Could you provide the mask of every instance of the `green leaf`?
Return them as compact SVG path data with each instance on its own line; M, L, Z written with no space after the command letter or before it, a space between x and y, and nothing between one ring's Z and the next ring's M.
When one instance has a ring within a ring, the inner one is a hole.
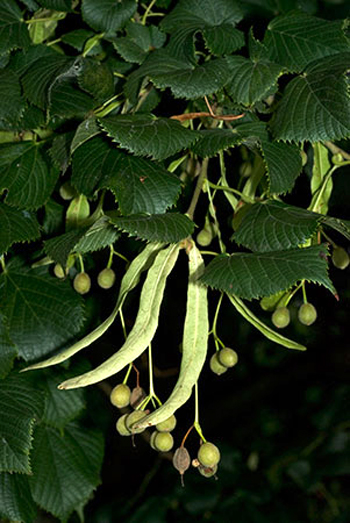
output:
M321 223L323 223L327 226L332 228L341 234L350 241L350 220L345 220L337 218L321 215L320 214L320 219Z
M320 219L320 215L306 210L277 201L272 200L262 203L257 203L251 206L244 216L240 225L237 231L234 235L235 242L248 248L254 251L262 252L284 250L296 247L303 244L314 235L318 227Z
M278 106L271 124L273 133L277 139L299 141L308 140L312 142L337 139L350 136L350 108L347 82L344 73L349 69L350 53L343 53L318 60L309 65L304 74L290 81Z
M44 241L44 248L47 255L53 260L58 263L63 267L65 267L67 262L68 257L78 243L80 239L84 237L89 228L90 227L81 227L79 228L75 228L61 235L55 237L48 240Z
M43 378L42 387L46 394L44 411L42 420L47 424L58 429L62 429L71 421L79 415L85 406L84 393L81 389L72 391L62 391L58 390L57 386L62 380L73 376L75 372L51 371L43 373Z
M231 24L224 24L224 23L219 26L209 27L203 30L203 35L208 49L215 55L220 56L232 53L244 46L245 42L244 33L237 29Z
M161 21L161 28L172 35L168 49L180 58L182 55L193 56L193 44L190 45L196 32L201 31L208 47L213 54L230 53L240 48L244 43L233 28L242 18L242 13L238 3L233 0L182 0L176 4L174 9Z
M8 192L5 199L6 203L28 209L36 209L41 206L47 201L55 186L60 171L53 168L49 171L46 161L40 151L40 147L34 142L24 142L22 143L0 146L0 190L7 189Z
M279 142L271 142L266 140L261 142L261 147L265 164L266 165L269 184L270 193L281 194L292 190L296 179L299 175L302 169L302 161L300 151L298 147L292 144L287 144Z
M82 145L91 138L101 133L100 129L95 118L91 117L80 123L76 130L74 137L71 144L71 155Z
M248 106L252 105L256 102L265 98L267 94L277 90L277 79L282 73L283 67L266 60L254 60L247 59L241 56L230 56L227 60L232 76L231 80L227 84L226 88L234 102Z
M55 138L53 139L51 148L49 150L49 154L55 166L64 174L67 169L70 162L70 147L72 140L73 136L73 132L66 132L68 133L57 134Z
M111 189L115 194L121 210L122 214L136 214L141 213L158 214L162 214L171 206L175 203L181 189L181 184L180 180L157 163L120 153L120 161L114 173L112 173L102 182L101 186Z
M266 141L268 137L264 122L248 122L250 123L239 124L232 129L214 129L199 131L197 134L201 137L191 148L196 154L204 158L207 157L213 157L219 152L246 142L250 143L255 142L260 139Z
M101 31L106 33L109 35L114 33L123 27L136 11L137 5L134 0L123 0L123 2L115 2L115 0L83 0L82 5L82 15L85 22L97 31Z
M69 79L58 83L52 88L50 99L50 111L51 115L55 115L66 118L80 117L83 118L93 109L96 104L91 96L83 92L72 85Z
M94 60L85 59L87 60L83 64L83 68L78 80L79 86L93 96L97 101L101 102L110 97L114 94L114 80L112 72L107 64L98 62Z
M72 0L38 0L39 4L48 9L59 11L73 11L72 6Z
M63 234L50 239L44 242L44 248L46 253L50 258L65 268L68 257L71 252L77 252L82 253L91 252L102 249L115 242L119 235L115 228L111 226L106 216L101 216L94 224L90 226L73 229Z
M127 149L131 152L138 156L150 156L155 159L162 160L184 149L197 140L198 136L197 132L184 128L179 122L166 118L158 118L148 115L118 115L104 118L99 120L104 131L116 142L122 147Z
M34 521L37 511L37 507L32 497L28 481L28 477L22 474L14 474L3 472L5 473L0 473L0 515L5 518L11 521L31 522Z
M15 73L10 70L0 71L0 99L4 101L0 104L0 120L4 120L13 123L17 122L24 110L25 106L24 101L21 95L21 87L19 82L19 78Z
M146 216L138 215L126 217L114 217L110 220L115 226L132 236L136 236L149 241L159 241L169 243L175 243L185 238L193 233L194 227L194 223L187 216L177 213L167 213L158 215Z
M35 431L32 455L33 473L29 480L33 498L40 506L60 519L66 521L72 512L86 503L100 482L99 473L103 456L103 440L100 434L78 426L72 423L66 426L63 433L53 428L39 425Z
M79 331L84 319L82 301L81 297L73 290L67 281L59 281L54 277L46 273L46 269L42 268L27 270L8 267L6 272L1 276L0 285L1 283L0 293L3 313L7 319L10 337L17 346L19 355L27 361L32 361L45 355L71 341Z
M17 3L13 0L2 0L0 15L0 55L16 48L24 48L30 45L30 39L28 29L26 25L22 20L22 14Z
M120 234L113 226L109 224L109 222L106 217L102 217L91 226L87 232L75 246L75 251L81 254L97 251L103 249L112 244L119 238Z
M73 171L72 182L79 192L83 192L89 196L98 188L107 188L113 191L119 203L120 209L123 214L134 214L141 213L160 214L166 211L168 207L172 206L178 197L181 187L181 183L179 179L155 162L134 157L116 149L102 139L98 137L81 146L73 156Z
M288 68L289 71L296 72L301 72L309 63L321 58L341 52L349 51L349 42L345 36L344 31L344 21L331 21L322 19L303 13L295 11L275 18L270 22L263 42L267 49L267 56L271 61L276 62Z
M170 87L175 98L197 99L216 92L224 86L232 76L226 58L221 58L213 59L205 62L201 65L195 65L187 63L180 59L172 57L166 50L160 50L153 55L153 59L157 61L158 65L157 71L150 74L150 78L155 85L160 88Z
M61 36L61 40L65 43L69 45L79 51L83 51L85 44L90 38L94 36L94 32L90 30L84 29L76 29L78 30L71 31Z
M6 252L13 243L35 240L40 237L40 233L39 224L34 214L24 210L20 210L12 208L5 204L0 203L0 254Z
M17 348L13 343L9 336L8 329L5 318L0 313L0 379L5 378L11 370L13 366L14 361L17 355Z
M332 294L336 292L328 276L327 271L328 266L326 258L327 250L323 244L312 247L269 252L245 253L237 253L230 256L217 256L207 267L201 281L209 286L243 298L250 299L271 295L288 288L303 279L324 285Z
M146 26L139 23L130 22L127 26L127 36L118 38L113 41L113 45L120 55L127 61L140 64L144 61L149 52L162 47L167 36L159 30L156 26Z
M74 69L72 69L74 62L72 59L57 53L49 53L49 56L37 56L33 53L33 59L29 54L30 62L30 67L28 67L22 78L22 83L25 95L29 101L40 108L45 109L47 104L51 98L51 89L57 82L73 74Z
M29 474L31 470L29 455L30 450L32 446L32 435L34 423L37 417L41 416L43 409L43 394L25 378L17 374L13 374L0 381L0 437L2 443L0 447L0 471L4 472L19 472Z

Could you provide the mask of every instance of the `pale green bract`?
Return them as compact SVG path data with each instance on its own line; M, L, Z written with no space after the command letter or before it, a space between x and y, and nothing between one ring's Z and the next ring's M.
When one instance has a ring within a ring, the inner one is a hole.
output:
M168 418L190 398L193 387L197 382L206 359L209 327L208 312L207 288L197 281L204 271L204 263L200 252L192 240L188 245L189 279L188 284L186 313L183 336L183 341L182 358L179 376L178 380L170 396L163 405L135 425L137 429L145 428L160 423Z
M58 386L59 389L72 389L93 384L105 379L117 373L141 355L151 342L157 329L160 308L163 298L166 281L177 260L181 246L181 242L176 244L172 244L158 253L153 264L149 270L141 293L139 309L134 325L122 347L113 355L95 369L86 373L65 381Z
M149 268L154 259L155 254L165 245L162 243L149 243L135 259L131 263L122 280L118 297L114 308L110 315L96 328L90 333L68 348L57 354L41 362L29 366L22 370L23 371L49 367L63 362L81 350L90 345L104 334L114 321L122 306L127 295L139 282L141 273Z

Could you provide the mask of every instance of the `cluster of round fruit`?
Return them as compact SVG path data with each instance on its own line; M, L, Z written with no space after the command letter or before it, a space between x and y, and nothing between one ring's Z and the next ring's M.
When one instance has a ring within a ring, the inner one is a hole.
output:
M218 351L211 357L210 362L210 368L215 374L220 375L227 371L228 369L236 365L238 361L238 356L236 352L232 349L228 347L224 347Z
M121 415L116 422L116 430L122 436L131 436L142 432L146 429L137 429L137 422L148 414L147 410L138 409L145 397L145 393L141 387L136 387L131 391L127 384L122 383L115 386L112 390L110 396L110 400L113 405L119 408L124 408L130 406L135 410ZM192 461L192 465L197 468L201 475L208 477L215 476L220 458L220 450L212 443L206 442L201 444L197 454L197 458ZM175 428L177 421L174 414L167 419L155 425L155 429L150 436L150 447L159 452L168 452L172 450L174 445L174 439L171 433ZM173 465L179 471L182 477L191 464L191 459L188 450L182 445L175 450L173 457Z
M301 305L298 311L298 318L300 322L304 325L309 326L315 322L317 317L317 311L314 305L308 302ZM289 325L290 321L290 313L289 309L285 306L281 306L276 308L272 315L271 319L274 325L278 328L284 328Z
M91 279L89 275L85 272L80 272L74 277L73 282L73 287L78 293L83 295L89 293L91 286ZM104 289L110 289L114 285L116 277L114 270L107 267L100 271L97 277L97 282L100 287ZM66 277L69 271L65 271L59 263L54 266L54 273L57 278L62 279Z

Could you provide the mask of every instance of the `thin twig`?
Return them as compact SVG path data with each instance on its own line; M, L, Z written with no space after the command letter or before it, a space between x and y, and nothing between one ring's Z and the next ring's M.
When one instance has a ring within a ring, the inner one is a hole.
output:
M212 118L216 120L231 121L239 119L245 116L245 113L244 113L237 115L218 115L212 114L209 112L190 112L192 113L187 113L178 115L174 115L169 118L174 119L180 121L192 120L193 119L203 117L208 117Z
M350 160L350 153L348 153L342 149L331 142L329 141L324 142L324 144L333 154L337 154L340 153L343 157L345 159Z

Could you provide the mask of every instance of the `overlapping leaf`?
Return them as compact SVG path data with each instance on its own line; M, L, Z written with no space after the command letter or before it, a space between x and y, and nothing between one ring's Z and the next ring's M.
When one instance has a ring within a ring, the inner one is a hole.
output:
M278 106L271 124L272 130L277 139L299 141L308 140L312 142L342 138L350 136L350 106L347 81L344 74L350 67L350 53L342 53L311 62L304 74L290 81Z
M177 213L168 213L159 215L137 215L126 217L112 217L111 221L116 227L132 236L136 236L149 241L157 241L169 243L175 243L191 235L194 229L194 224L187 216Z
M140 64L144 61L149 52L162 47L167 36L159 30L156 26L146 26L139 23L130 22L127 27L127 36L118 38L113 41L114 46L120 55L127 61Z
M266 141L261 142L261 147L269 181L270 193L281 194L290 191L293 187L296 180L302 169L302 161L300 151L298 147L292 144L288 144L281 142Z
M177 58L173 58L166 50L160 50L152 58L158 62L158 67L156 71L151 73L150 77L152 81L157 87L162 88L170 87L175 98L196 99L216 92L224 86L232 76L226 59L220 58L210 60L201 65L194 65Z
M295 11L275 18L270 22L264 39L264 43L267 49L267 57L272 61L287 67L289 71L297 72L301 72L307 65L316 60L336 53L349 51L349 42L345 36L344 31L344 21L331 21L322 19L300 12Z
M268 136L264 122L251 122L240 124L231 129L213 129L201 131L198 132L200 138L191 148L196 154L202 157L213 157L219 152L227 149L236 145L239 145L245 142L249 143L253 143L259 140L267 140Z
M59 174L58 170L53 168L49 169L47 164L37 144L30 142L14 144L0 146L0 190L7 189L8 192L5 199L6 203L28 209L36 209L46 202L54 188Z
M342 234L348 239L350 239L350 225L347 221L320 214L298 207L274 200L270 200L265 202L257 203L249 207L248 211L244 215L237 231L234 235L234 240L238 243L254 251L263 252L278 250L284 250L296 247L303 244L314 235L320 225L323 224L336 230Z
M23 474L13 474L4 472L0 474L0 515L5 518L11 521L26 521L33 522L37 512L37 507L32 497L27 476Z
M68 281L59 281L41 268L29 270L9 267L1 277L0 299L3 305L3 313L8 323L10 337L17 346L19 355L28 362L41 357L71 341L80 329L84 320L83 307L81 298L71 287Z
M235 102L244 105L249 106L262 99L269 93L277 90L277 80L283 70L282 66L273 63L267 60L254 60L247 59L241 56L232 56L227 59L232 76L226 87L228 92Z
M103 456L103 443L102 436L96 432L80 428L72 422L65 427L64 434L56 429L42 425L36 428L32 453L33 473L29 480L33 498L40 506L65 522L69 515L79 507L84 505L100 482L99 473Z
M100 63L95 60L86 59L83 64L81 73L79 75L78 82L80 87L91 95L97 100L101 102L110 97L114 94L114 81L112 72L106 63Z
M133 15L136 9L137 5L134 0L125 0L122 2L115 2L115 0L83 0L82 5L82 15L85 22L97 31L104 32L108 34L113 34L119 29L121 29Z
M250 207L244 216L240 225L234 236L235 241L254 251L266 252L269 251L285 250L296 247L304 243L313 236L317 229L319 224L319 215L298 207L288 205L278 201L269 201L262 203L257 203Z
M48 9L50 9L58 11L72 11L72 0L38 0L38 3L44 7Z
M197 132L186 129L177 121L166 118L158 118L147 115L118 115L99 119L103 129L115 142L119 143L122 147L139 156L149 156L155 159L162 160L190 146L198 137Z
M0 105L0 121L3 120L13 123L17 122L21 115L25 107L24 101L21 95L21 89L18 76L13 72L9 70L0 71L0 99L3 101Z
M335 290L328 276L327 270L328 266L326 258L327 251L324 245L318 245L312 247L269 252L243 253L237 253L230 256L219 256L209 263L201 280L206 285L246 299L251 299L263 296L269 296L290 287L300 280L306 280L323 285L334 294Z
M30 384L29 379L13 374L0 381L0 436L1 440L0 453L0 472L18 472L30 474L31 470L29 455L30 450L32 446L32 437L33 427L35 419L41 415L44 407L44 398L42 392L38 391L37 388Z
M13 49L20 48L24 48L30 45L30 39L28 29L22 18L22 14L20 8L15 0L2 0L0 14L0 55Z
M34 214L28 211L24 210L15 209L5 204L0 203L0 254L5 252L14 243L28 241L36 239L40 236L39 224Z
M72 154L82 145L91 138L97 135L101 132L96 120L93 116L80 123L76 130L74 137L71 144L71 152Z
M75 252L82 254L97 251L103 249L112 244L119 238L120 234L113 226L109 224L108 220L104 221L106 217L102 217L90 227L86 234L81 238L74 248Z
M83 118L92 110L96 103L91 96L72 85L68 79L55 84L50 93L50 113L53 117L55 115L67 118L79 117Z
M16 347L10 338L6 321L2 314L0 314L0 380L6 377L12 368L15 359L17 355L17 349Z
M240 48L244 43L243 37L239 37L237 31L233 28L242 18L242 13L238 3L233 0L206 0L202 1L198 0L181 0L175 7L162 21L161 26L164 30L172 35L169 47L174 54L180 57L184 55L191 56L193 53L193 48L190 43L195 33L201 31L208 47L212 53L219 54L230 53Z

